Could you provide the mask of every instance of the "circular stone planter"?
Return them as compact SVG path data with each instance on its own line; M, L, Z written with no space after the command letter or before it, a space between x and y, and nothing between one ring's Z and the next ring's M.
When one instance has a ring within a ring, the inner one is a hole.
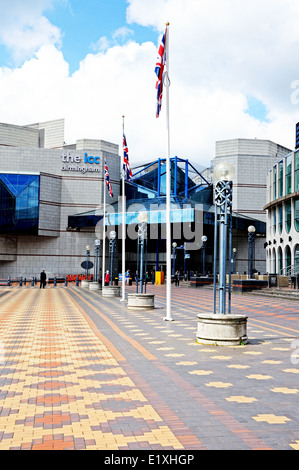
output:
M105 297L120 297L120 286L103 286L102 291L102 296Z
M86 280L82 280L81 283L81 287L85 288L89 288L90 281Z
M95 291L96 290L100 290L100 284L97 282L90 282L89 285L89 290Z
M135 293L137 294L128 294L128 299L127 308L132 309L153 309L154 307L154 299L155 295L151 294L141 294Z
M230 345L234 346L247 344L248 340L247 333L247 316L240 314L224 314L205 313L197 315L198 322L197 325L197 334L196 339L199 344L209 344L221 346Z

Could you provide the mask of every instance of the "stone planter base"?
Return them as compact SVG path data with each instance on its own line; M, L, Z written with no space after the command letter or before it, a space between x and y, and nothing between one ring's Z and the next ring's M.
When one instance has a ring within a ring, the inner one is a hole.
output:
M153 309L154 307L154 297L156 297L152 294L141 294L135 293L137 294L128 294L128 301L127 308L132 309Z
M90 281L86 280L82 280L81 283L81 287L85 288L89 288Z
M101 287L99 283L97 282L90 282L89 285L89 290L95 291L96 290L100 290Z
M207 344L221 346L227 345L231 346L235 346L247 344L248 340L247 333L247 316L240 314L221 314L205 313L197 315L198 320L196 341L201 344Z
M120 286L104 286L102 289L102 296L105 297L120 297Z

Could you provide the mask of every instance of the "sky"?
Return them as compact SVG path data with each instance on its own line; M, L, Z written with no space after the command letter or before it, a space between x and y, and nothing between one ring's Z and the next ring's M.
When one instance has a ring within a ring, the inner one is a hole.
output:
M154 71L159 43L167 22L169 22L169 74L170 78L169 101L170 105L169 128L171 156L179 156L206 168L215 155L215 145L217 141L236 138L269 139L292 150L295 144L295 126L299 119L299 3L295 0L142 0L0 0L0 122L22 125L54 119L65 118L65 142L70 144L81 138L102 139L119 145L121 155L123 115L131 165L165 157L167 149L167 137L165 103L164 97L160 117L156 119L156 77Z

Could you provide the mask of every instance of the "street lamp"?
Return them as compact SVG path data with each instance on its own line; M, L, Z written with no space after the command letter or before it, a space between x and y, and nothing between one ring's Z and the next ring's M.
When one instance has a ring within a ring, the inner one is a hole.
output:
M216 313L216 273L217 269L216 265L217 261L218 228L219 226L219 314L226 314L226 271L227 249L227 230L229 227L229 260L231 257L232 220L232 180L235 174L235 169L229 162L221 162L215 167L214 172L216 179L218 180L215 186L215 238L214 261L214 313ZM231 282L229 282L229 302L228 311L230 314L231 304Z
M249 275L252 280L253 277L253 262L254 258L255 238L255 234L256 230L254 226L252 225L248 227L248 263L249 261L248 269Z
M205 267L205 254L207 239L207 235L206 237L205 235L201 237L202 243L202 264L203 276L207 275L206 274Z
M233 274L237 273L236 272L236 257L237 249L235 248L233 248Z
M113 259L116 242L116 235L117 235L115 231L111 231L109 235L110 239L109 244L110 265L110 277L111 275L110 281L111 287L113 284Z
M101 241L98 239L96 239L94 243L95 247L95 281L96 283L98 280L98 269L99 257L100 247Z
M86 247L86 280L88 280L89 264L90 251L90 247L88 244Z
M143 291L143 283L144 275L143 271L144 263L144 240L147 236L147 229L148 215L147 211L143 211L139 213L137 218L139 223L138 230L138 251L140 245L140 292L142 295Z
M177 243L175 242L172 243L172 247L173 251L172 249L173 265L173 275L175 275L175 267L176 255Z

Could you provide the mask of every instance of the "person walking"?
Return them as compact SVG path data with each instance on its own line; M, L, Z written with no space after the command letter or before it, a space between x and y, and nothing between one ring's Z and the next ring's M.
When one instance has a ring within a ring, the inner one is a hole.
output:
M180 278L180 274L179 271L176 271L175 276L174 274L175 286L178 287L179 287Z
M42 270L41 274L40 272L40 289L43 288L45 288L46 284L46 280L47 276L46 275L45 270Z

